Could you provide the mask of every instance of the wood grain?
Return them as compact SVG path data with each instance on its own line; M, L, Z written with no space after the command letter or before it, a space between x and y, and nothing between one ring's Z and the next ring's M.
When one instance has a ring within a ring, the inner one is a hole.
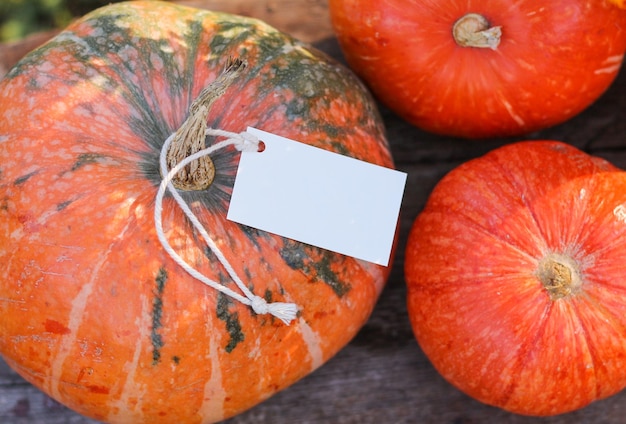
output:
M425 133L409 125L381 106L397 168L409 174L402 211L399 246L390 280L370 320L350 344L316 372L265 402L225 423L230 424L271 424L291 423L314 424L380 424L384 423L455 424L501 423L522 424L576 424L580 423L609 424L623 423L626 416L626 391L576 412L549 418L536 418L514 415L479 403L469 398L444 381L426 359L413 337L406 313L403 270L406 236L413 220L422 208L431 190L443 175L459 164L506 143L522 139L475 141L456 140ZM602 98L587 110L567 123L524 137L530 139L552 139L564 141L609 160L619 167L626 168L626 72L622 71L616 82ZM179 1L186 4L258 17L279 28L312 43L335 58L342 60L342 56L330 29L326 0L261 1L249 0ZM0 361L0 423L32 424L93 423L58 404L24 381ZM4 60L4 50L0 49L0 57Z

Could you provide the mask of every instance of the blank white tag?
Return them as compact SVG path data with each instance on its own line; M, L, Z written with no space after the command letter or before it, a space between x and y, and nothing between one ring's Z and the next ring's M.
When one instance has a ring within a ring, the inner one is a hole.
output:
M248 132L258 137L265 145L264 152L242 152L227 216L229 220L308 244L385 266L389 264L406 178L405 173L375 165L298 142L253 128L248 128Z

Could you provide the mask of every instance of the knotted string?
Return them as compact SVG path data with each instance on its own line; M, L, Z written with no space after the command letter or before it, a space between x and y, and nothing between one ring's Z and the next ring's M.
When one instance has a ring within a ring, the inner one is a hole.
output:
M175 133L167 138L160 153L160 170L163 177L156 196L156 202L154 215L157 234L164 249L175 262L194 278L250 307L258 314L270 314L280 319L287 325L296 317L297 307L294 303L274 302L270 303L250 291L239 277L223 253L218 247L206 230L173 185L172 181L176 174L188 164L202 157L210 155L217 150L232 145L239 151L259 151L259 141L257 137L247 132L236 133L210 128L206 130L206 135L226 137L223 141L218 142L185 158L168 171L167 166L167 152L174 138ZM165 194L168 190L178 205L212 251L241 291L242 295L223 285L206 277L183 259L173 248L168 241L164 231L162 219L163 211L163 201Z

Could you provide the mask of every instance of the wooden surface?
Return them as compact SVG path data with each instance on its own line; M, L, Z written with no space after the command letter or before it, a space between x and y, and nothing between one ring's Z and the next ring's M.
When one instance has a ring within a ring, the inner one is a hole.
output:
M333 423L377 424L398 423L476 424L481 423L566 424L588 423L599 424L616 424L626 422L626 391L575 412L550 418L537 418L517 416L479 403L469 398L444 381L429 363L414 340L406 313L403 271L403 252L410 225L423 206L432 188L445 173L461 163L512 140L470 141L454 140L425 133L407 124L381 106L398 170L408 172L408 181L402 210L399 246L391 277L370 320L351 343L336 356L314 373L260 405L226 422L230 424ZM626 168L626 72L622 71L617 81L599 101L579 116L562 125L524 137L530 139L554 139L564 141L609 160L619 167ZM312 43L337 59L342 60L338 46L331 32L325 0L217 0L213 1L180 1L186 4L228 11L260 18L280 29ZM0 423L32 424L93 423L58 404L21 379L0 360ZM0 72L28 49L22 45L0 46Z

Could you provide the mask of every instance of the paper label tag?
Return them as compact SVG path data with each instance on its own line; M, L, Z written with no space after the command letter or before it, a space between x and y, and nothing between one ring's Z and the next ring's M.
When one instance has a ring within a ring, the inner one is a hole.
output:
M389 264L402 198L407 177L405 173L351 158L253 128L248 128L248 132L258 137L265 145L264 152L242 152L230 202L227 218L232 221L315 246L385 266Z

